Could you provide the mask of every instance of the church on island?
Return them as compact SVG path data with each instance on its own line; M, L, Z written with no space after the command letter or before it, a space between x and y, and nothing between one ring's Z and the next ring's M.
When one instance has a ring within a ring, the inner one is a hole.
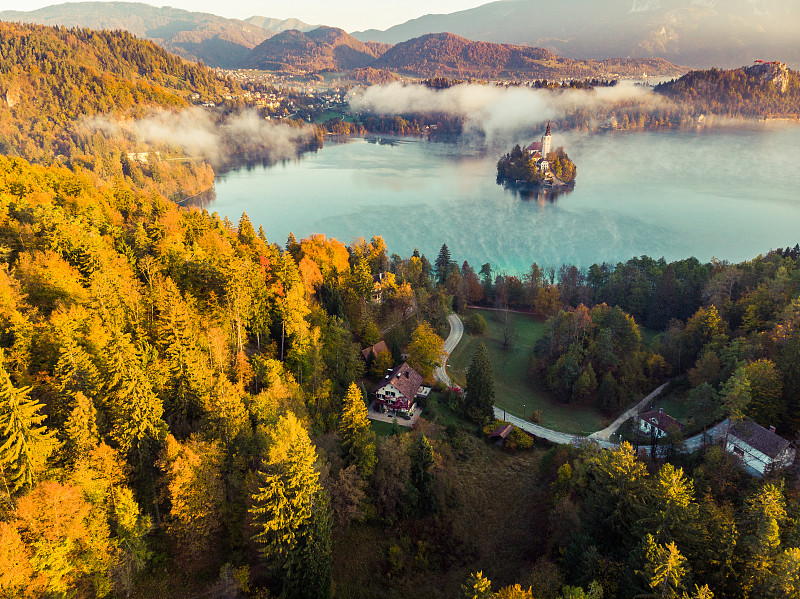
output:
M545 173L550 173L549 164L547 158L551 151L551 131L550 120L548 122L545 133L539 142L534 142L527 146L524 150L531 160L535 161L535 163L540 172Z
M551 193L555 190L561 193L572 189L577 172L576 168L562 147L553 148L550 122L548 121L544 135L538 141L522 147L518 143L510 153L501 156L497 164L497 183L505 186L528 192L536 190Z

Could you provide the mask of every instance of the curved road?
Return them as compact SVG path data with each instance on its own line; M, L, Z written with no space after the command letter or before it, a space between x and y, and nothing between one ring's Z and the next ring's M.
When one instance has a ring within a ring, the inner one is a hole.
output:
M447 363L450 355L462 338L464 329L463 324L459 317L455 314L448 315L448 322L450 326L450 332L447 338L444 342L443 347L444 359L441 366L437 367L434 372L435 379L442 382L448 386L452 386L452 382L446 371Z
M587 443L596 443L600 448L614 449L620 445L609 440L611 436L625 420L634 416L646 407L648 403L660 393L666 384L659 387L634 406L628 409L609 426L586 437L556 431L528 421L508 413L497 405L493 405L495 418L499 420L504 420L525 431L554 443L564 444L583 445ZM456 314L450 314L447 319L450 326L450 332L443 345L444 358L442 366L436 368L434 372L435 379L451 387L453 383L446 371L447 362L450 355L462 338L464 329L462 321ZM684 447L686 452L695 451L705 443L709 443L719 439L725 435L728 420L725 420L708 430L705 435L699 434L684 440ZM639 446L649 453L650 446Z

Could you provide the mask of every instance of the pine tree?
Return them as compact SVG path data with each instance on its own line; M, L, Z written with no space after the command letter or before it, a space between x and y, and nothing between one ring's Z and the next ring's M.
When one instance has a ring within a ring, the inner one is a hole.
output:
M437 279L437 281L441 286L445 281L450 268L451 258L450 252L446 244L442 244L439 254L435 262L435 268Z
M3 364L4 354L0 349L0 474L3 484L3 491L10 494L32 484L57 445L54 435L41 424L47 417L39 412L44 406L28 397L29 388L16 389L13 385Z
M283 571L283 590L288 596L313 597L318 595L305 594L310 572L329 573L329 567L324 565L330 558L329 542L323 538L326 526L324 519L330 518L329 505L324 499L318 473L314 467L317 456L307 433L291 411L281 418L270 435L271 445L266 466L257 492L252 495L253 504L249 510L256 530L253 540L261 545L261 554L267 565L274 569ZM317 590L329 588L329 580L317 582Z
M339 429L345 461L349 464L355 464L361 476L365 478L369 477L374 469L376 461L375 448L375 435L367 418L367 408L360 391L355 383L351 383L343 400L343 407Z
M432 447L424 434L420 434L410 448L411 456L410 482L417 491L417 506L422 514L434 513L438 507L433 487L434 477L432 470L434 463L434 456Z
M467 415L477 422L482 423L492 418L494 413L493 409L495 393L493 369L487 348L482 342L475 352L469 366L467 374Z

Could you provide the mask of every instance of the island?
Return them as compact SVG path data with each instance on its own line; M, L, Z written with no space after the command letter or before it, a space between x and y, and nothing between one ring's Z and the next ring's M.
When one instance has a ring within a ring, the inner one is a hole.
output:
M523 148L518 144L508 153L500 158L497 164L497 182L516 191L525 192L548 190L563 192L573 189L577 171L576 166L570 159L562 146L552 150L551 126L549 121L545 133L538 142L534 142Z

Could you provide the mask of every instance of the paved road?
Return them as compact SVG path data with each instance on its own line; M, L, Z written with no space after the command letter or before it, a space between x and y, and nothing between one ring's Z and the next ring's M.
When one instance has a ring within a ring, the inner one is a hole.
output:
M459 317L455 314L448 315L448 322L450 326L450 331L448 336L443 345L444 357L443 363L440 367L436 367L434 374L435 379L442 382L448 386L452 386L452 382L446 371L447 363L450 355L462 338L464 329L463 324Z
M604 449L616 449L618 444L610 441L610 436L628 419L646 408L649 402L662 391L666 384L659 387L631 408L627 410L609 426L586 437L555 431L513 415L496 405L493 406L495 418L508 422L527 432L554 443L565 444L571 444L579 446L589 443L593 443ZM441 367L437 367L434 372L434 378L450 386L452 382L446 371L447 360L463 336L463 323L456 314L452 314L447 317L450 325L450 332L443 346L445 358ZM725 435L727 427L727 419L705 432L705 443L711 443L719 440ZM702 433L684 440L685 452L690 453L699 449L704 445L704 436ZM639 449L649 453L651 446L639 446Z

